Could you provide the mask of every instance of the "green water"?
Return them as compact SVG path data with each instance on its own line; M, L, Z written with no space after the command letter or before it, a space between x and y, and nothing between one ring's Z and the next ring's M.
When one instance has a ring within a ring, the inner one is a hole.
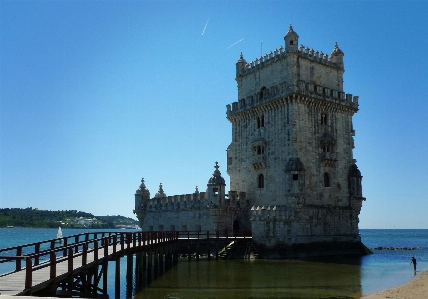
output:
M194 262L180 261L178 265L159 278L133 298L166 298L182 299L187 298L229 298L249 298L253 299L262 298L361 298L361 267L357 265L289 260L272 261L260 260L249 261L241 260L221 260L210 262L206 261Z

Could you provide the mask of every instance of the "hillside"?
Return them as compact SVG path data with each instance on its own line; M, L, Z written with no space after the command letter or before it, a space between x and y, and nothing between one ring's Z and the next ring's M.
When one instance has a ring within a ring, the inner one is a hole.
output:
M29 207L24 209L16 208L8 208L0 209L0 227L14 226L23 227L46 228L54 228L60 226L64 228L105 228L132 227L138 226L138 221L124 216L94 216L93 214L75 210L65 210L57 211L41 210Z

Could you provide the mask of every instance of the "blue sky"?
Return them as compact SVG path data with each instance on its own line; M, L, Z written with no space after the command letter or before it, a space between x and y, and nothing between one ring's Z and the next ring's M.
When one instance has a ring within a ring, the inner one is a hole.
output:
M225 117L226 105L237 100L235 65L241 52L250 61L281 46L290 23L299 35L299 44L330 54L336 41L345 54L344 92L360 96L360 111L354 116L355 142L354 156L363 175L363 194L366 198L360 216L360 228L428 228L427 210L428 160L425 156L428 152L428 97L426 92L428 73L428 1L42 1L2 1L0 8L0 207L34 208L56 210L80 210L99 215L121 215L133 217L134 194L143 176L153 197L161 181L167 195L192 193L196 185L204 191L216 160L229 186L225 169L226 149L231 140L231 126Z

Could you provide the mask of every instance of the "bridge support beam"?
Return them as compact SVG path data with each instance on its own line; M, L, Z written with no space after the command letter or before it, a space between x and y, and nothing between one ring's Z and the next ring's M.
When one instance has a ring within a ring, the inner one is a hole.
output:
M127 257L127 263L126 282L126 297L128 298L132 298L134 294L133 293L133 254L128 254Z
M120 298L120 258L118 255L115 260L115 298Z

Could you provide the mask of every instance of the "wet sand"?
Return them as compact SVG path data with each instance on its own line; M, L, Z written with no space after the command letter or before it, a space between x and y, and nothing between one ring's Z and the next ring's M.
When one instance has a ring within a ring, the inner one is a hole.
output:
M424 299L428 298L428 271L418 273L413 279L406 283L402 285L390 289L379 291L360 298L362 299L415 299Z

